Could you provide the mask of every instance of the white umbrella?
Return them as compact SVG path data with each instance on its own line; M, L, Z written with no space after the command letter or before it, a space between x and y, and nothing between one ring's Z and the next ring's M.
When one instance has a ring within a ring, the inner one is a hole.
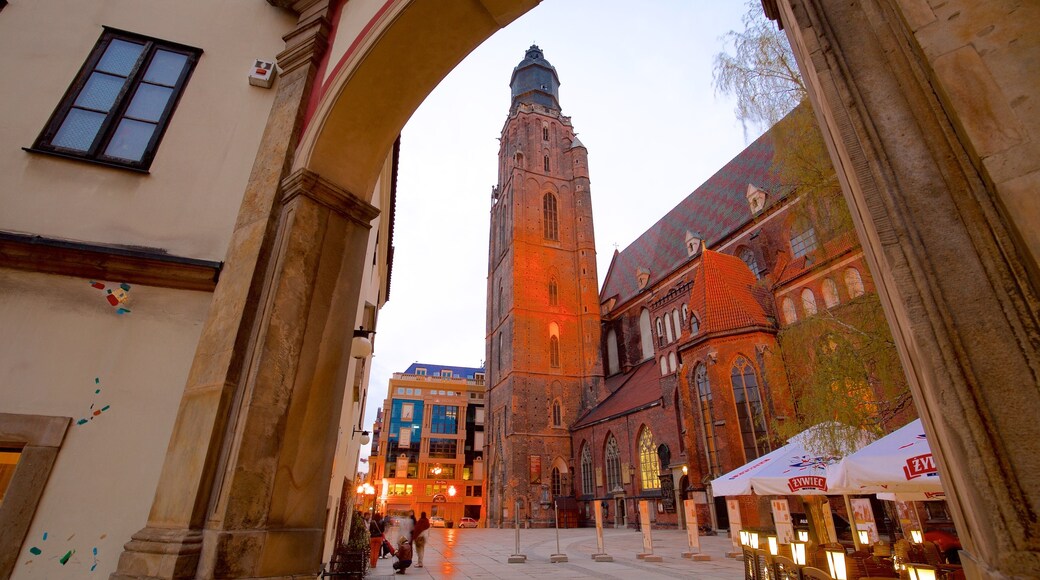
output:
M833 488L840 493L854 494L869 493L920 494L935 494L943 491L934 460L920 420L919 418L909 424L847 456L840 462L827 469L827 477Z
M812 432L822 426L815 426L791 438L786 445L711 481L713 496L760 495L808 495L834 493L831 489L826 474L826 465L837 463L841 458L835 455L821 454L806 448L806 444L812 440Z

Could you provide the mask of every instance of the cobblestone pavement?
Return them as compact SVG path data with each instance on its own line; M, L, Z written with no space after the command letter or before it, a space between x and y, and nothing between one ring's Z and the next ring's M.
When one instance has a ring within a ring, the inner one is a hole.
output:
M431 529L422 569L412 565L404 575L416 578L459 579L583 578L655 580L659 579L692 578L711 580L738 580L743 578L742 561L724 556L732 548L727 536L701 537L701 552L712 556L710 561L696 562L680 557L688 548L685 532L676 530L653 530L654 554L663 558L663 562L646 562L635 557L642 551L642 536L637 530L604 529L604 551L614 558L614 562L594 562L590 556L597 551L595 530L591 528L559 530L559 550L568 557L568 562L550 563L550 556L558 551L554 529L520 530L521 553L527 556L526 564L511 564L506 561L515 552L516 538L513 529ZM379 561L366 577L371 579L399 577L393 575L392 560L388 558Z

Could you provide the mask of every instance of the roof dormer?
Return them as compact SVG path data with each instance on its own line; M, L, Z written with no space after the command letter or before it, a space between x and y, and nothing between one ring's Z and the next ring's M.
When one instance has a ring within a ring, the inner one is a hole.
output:
M750 210L753 214L757 214L764 209L768 194L753 184L749 183L747 188L746 195Z
M692 257L701 251L704 241L701 234L688 231L687 230L685 240L685 246L688 257Z
M644 289L647 285L649 281L650 272L644 268L641 267L636 270L636 277L639 290Z

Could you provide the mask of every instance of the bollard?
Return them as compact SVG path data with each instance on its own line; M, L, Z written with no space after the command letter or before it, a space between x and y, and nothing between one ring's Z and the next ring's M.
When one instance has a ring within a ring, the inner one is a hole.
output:
M559 538L559 518L558 520L559 513L558 502L554 499L554 514L556 534L556 540L557 548L556 552L550 556L550 562L553 563L568 562L568 558L565 554L561 553Z
M520 554L520 520L519 516L520 508L520 501L517 501L515 505L515 553L508 558L507 563L526 563L526 555Z

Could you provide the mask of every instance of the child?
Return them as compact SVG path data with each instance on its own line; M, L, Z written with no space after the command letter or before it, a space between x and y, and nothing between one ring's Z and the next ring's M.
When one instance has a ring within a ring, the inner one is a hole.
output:
M407 538L403 536L400 537L396 553L398 561L393 564L393 568L397 571L398 574L405 574L405 570L412 565L412 549L411 544Z

